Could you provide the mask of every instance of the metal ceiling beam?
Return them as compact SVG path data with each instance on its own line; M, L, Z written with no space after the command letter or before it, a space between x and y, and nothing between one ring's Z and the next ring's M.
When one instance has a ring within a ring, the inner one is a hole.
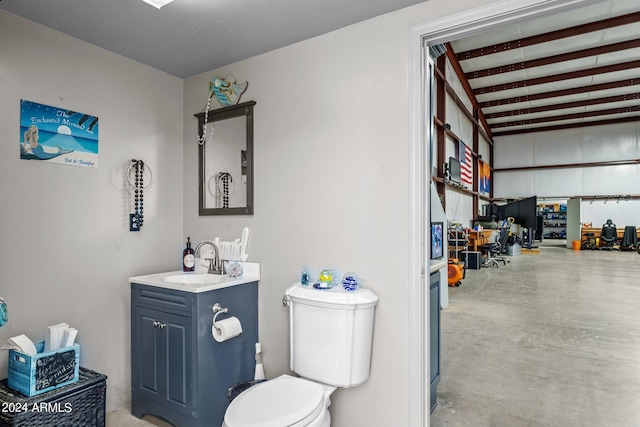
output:
M613 89L630 86L639 85L640 83L640 79L626 79L617 81L592 85L552 91L494 100L482 102L478 102L478 106L481 108L493 107L518 103L564 96L603 90Z
M636 105L634 106L618 107L609 109L589 111L584 112L561 115L546 117L542 117L508 122L492 123L492 129L526 125L533 124L552 122L590 117L611 115L615 115L640 111L640 106Z
M595 126L614 125L640 121L640 116L635 116L631 117L626 117L614 119L602 120L598 120L576 123L571 123L556 125L522 129L507 130L500 132L494 132L494 137L506 136L539 132L554 131L567 129L588 127Z
M497 172L503 172L522 171L533 170L556 169L578 168L611 166L628 165L635 165L640 164L640 159L631 159L633 160L613 161L591 162L580 163L562 164L517 167L507 168L500 168L494 170Z
M533 86L543 84L584 77L636 68L640 68L640 60L635 60L622 63L614 64L586 69L570 72L517 81L477 88L473 90L473 95L479 95L501 91Z
M640 21L640 12L637 12L620 16L550 32L521 39L514 40L490 46L483 47L463 52L456 54L456 58L460 61L515 49L570 37L633 23Z
M558 110L579 107L609 103L636 100L640 99L640 93L634 93L630 94L626 94L604 97L599 98L553 104L536 107L517 109L515 110L503 111L484 115L489 120L504 117L508 117L526 114L533 114L542 112Z
M492 129L502 128L516 126L531 125L539 123L558 122L563 120L582 119L587 117L608 116L626 113L633 113L640 110L640 105L629 105L631 106L623 107L609 108L605 110L586 111L581 113L565 114L561 116L541 117L537 117L532 119L516 120L511 122L493 123L491 126ZM636 119L640 120L640 116Z
M493 136L499 136L640 121L639 90L633 90L633 86L640 84L640 78L622 78L611 73L640 69L640 59L632 60L633 56L627 55L627 62L614 64L596 65L588 69L582 69L515 81L516 77L512 77L510 81L483 87L477 87L471 91L481 111L489 107L498 107L494 113L484 112L484 117L489 123ZM465 60L557 40L570 48L572 42L567 38L640 22L640 11L585 24L459 53L451 52L461 68L471 64ZM464 73L464 82L488 76L501 76L500 81L509 79L506 73L557 64L561 65L570 61L610 54L640 47L640 37L633 40L617 41L604 46L595 46L526 61L519 61ZM547 89L552 84L565 81L565 87L575 83L571 80L588 78L608 73L606 79L621 79L613 82L587 85L518 96L514 96L480 102L477 97L499 97L498 92L526 88L528 93ZM598 98L597 91L617 89L617 94L605 93ZM573 101L561 98L577 94L584 94ZM604 109L596 111L581 111L597 105ZM583 112L569 114L572 108ZM524 119L523 115L535 115L536 117ZM531 106L527 102L538 101L537 105ZM621 103L636 104L625 106L617 106ZM539 117L542 113L547 113L545 117ZM535 89L539 85L548 85Z
M472 79L491 76L553 64L594 56L640 47L640 39L634 39L621 42L565 53L527 61L523 61L465 73L466 79Z

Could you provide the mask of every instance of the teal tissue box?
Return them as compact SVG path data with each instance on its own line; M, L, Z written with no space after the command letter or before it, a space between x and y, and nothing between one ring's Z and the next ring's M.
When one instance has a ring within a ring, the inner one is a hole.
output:
M34 357L15 350L9 350L8 377L7 383L8 387L30 397L76 382L79 378L79 345L75 344L71 346L48 352L44 352L44 341L34 342L37 352Z

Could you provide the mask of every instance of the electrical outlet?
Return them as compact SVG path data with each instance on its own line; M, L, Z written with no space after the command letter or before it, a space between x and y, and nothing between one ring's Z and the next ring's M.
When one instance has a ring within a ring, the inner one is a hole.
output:
M131 232L136 231L140 231L140 228L138 223L136 214L130 214L130 230Z

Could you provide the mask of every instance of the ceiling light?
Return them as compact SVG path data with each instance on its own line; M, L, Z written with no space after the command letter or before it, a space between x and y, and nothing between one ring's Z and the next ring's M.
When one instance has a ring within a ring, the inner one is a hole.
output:
M145 2L159 9L169 3L173 1L174 0L142 0Z

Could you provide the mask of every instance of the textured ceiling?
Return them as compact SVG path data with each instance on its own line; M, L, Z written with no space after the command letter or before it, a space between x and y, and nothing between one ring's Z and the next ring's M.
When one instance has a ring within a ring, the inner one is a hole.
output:
M185 78L350 25L357 22L423 2L422 0L176 0L159 10L139 0L0 0L0 8L51 28L179 77Z
M501 26L492 30L450 43L448 55L464 74L468 89L476 100L493 136L505 135L580 126L640 120L640 0L610 0L580 9L515 24Z

